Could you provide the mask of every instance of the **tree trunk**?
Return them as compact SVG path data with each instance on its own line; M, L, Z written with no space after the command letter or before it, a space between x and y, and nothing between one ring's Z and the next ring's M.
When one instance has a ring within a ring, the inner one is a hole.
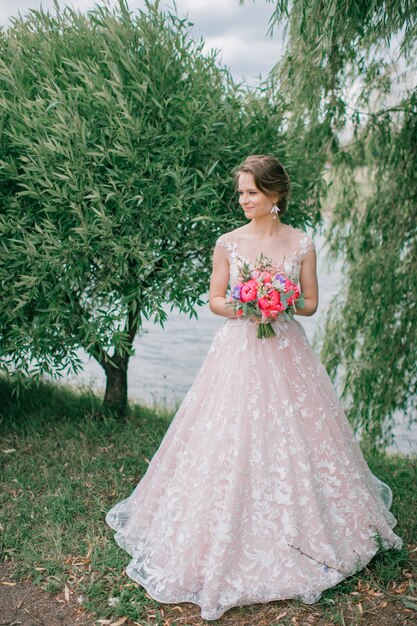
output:
M106 363L104 367L106 374L106 387L104 401L104 406L121 417L126 414L127 406L128 391L127 382L127 375L129 356L127 355L124 357L113 357L114 365L108 362Z
M140 321L140 310L138 302L134 302L129 309L125 327L127 334L127 345L130 350L124 350L122 357L119 352L110 357L98 342L88 347L87 352L97 360L104 370L106 375L106 387L103 405L122 418L126 414L128 403L127 371L133 343Z

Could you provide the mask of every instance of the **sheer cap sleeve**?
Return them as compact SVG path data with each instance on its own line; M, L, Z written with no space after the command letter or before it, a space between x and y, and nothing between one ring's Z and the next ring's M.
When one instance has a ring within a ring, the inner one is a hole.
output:
M215 243L215 246L221 246L225 248L227 248L227 241L226 236L225 234L221 234L217 239Z
M234 248L233 244L230 240L226 233L219 236L215 243L215 247L219 246L224 248L226 252L229 259L230 259L232 252L233 254Z
M299 243L299 257L301 261L304 259L311 250L316 250L315 244L311 236L306 233L303 233L300 238Z

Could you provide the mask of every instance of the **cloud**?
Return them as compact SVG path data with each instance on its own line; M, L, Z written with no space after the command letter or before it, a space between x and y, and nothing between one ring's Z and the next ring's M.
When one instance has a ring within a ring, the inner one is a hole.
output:
M281 49L276 41L272 41L253 40L249 43L234 35L217 37L207 37L205 48L214 48L219 50L218 60L223 65L227 65L238 80L242 78L248 83L253 84L257 83L260 74L264 79L277 61L281 54Z
M188 14L189 20L195 24L192 30L195 37L203 36L206 43L206 49L212 47L221 50L220 60L229 67L236 80L244 79L251 84L256 83L259 75L265 78L269 72L282 55L283 51L283 42L282 31L277 31L272 39L267 36L268 24L273 10L271 5L263 0L254 3L249 0L242 6L238 4L238 0L177 0L177 10L180 15Z
M272 6L263 0L254 3L249 0L242 6L238 4L238 0L178 0L176 3L179 16L188 14L190 21L194 23L195 29L205 37L219 37L225 35L232 35L248 42L251 38L260 39L265 39L268 28L268 22L272 13ZM164 6L169 6L170 2L166 2Z

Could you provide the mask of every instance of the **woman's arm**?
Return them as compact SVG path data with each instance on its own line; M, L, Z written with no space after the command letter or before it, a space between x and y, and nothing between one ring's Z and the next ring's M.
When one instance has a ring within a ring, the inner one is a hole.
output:
M209 307L212 312L218 315L234 318L236 317L236 313L232 308L225 305L226 301L226 293L229 281L229 263L226 250L221 246L217 245L214 249L213 256L213 267L211 277L209 292Z
M318 305L318 284L316 266L316 251L313 247L306 255L302 261L300 275L300 287L304 296L305 308L296 308L295 314L306 316L311 316L316 312Z

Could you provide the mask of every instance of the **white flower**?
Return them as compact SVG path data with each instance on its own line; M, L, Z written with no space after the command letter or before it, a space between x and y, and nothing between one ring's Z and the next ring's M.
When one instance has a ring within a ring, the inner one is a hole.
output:
M119 604L120 600L119 598L115 597L110 597L108 600L108 605L113 608L117 606Z
M82 595L77 598L77 603L81 605L83 604L85 599Z

